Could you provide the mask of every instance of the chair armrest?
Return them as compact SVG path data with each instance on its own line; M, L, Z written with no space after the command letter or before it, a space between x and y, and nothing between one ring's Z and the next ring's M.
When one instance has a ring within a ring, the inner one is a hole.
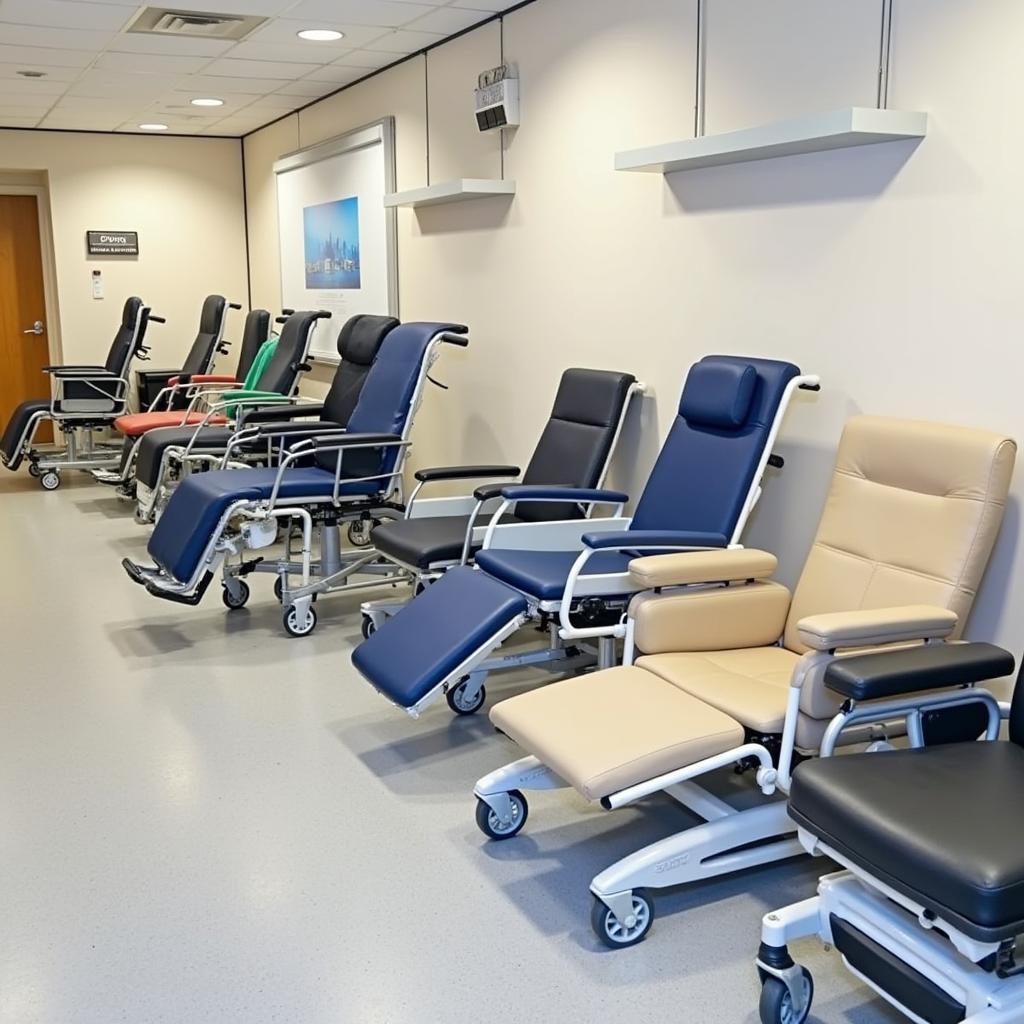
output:
M707 548L724 549L728 542L722 534L690 531L659 531L627 530L629 531L583 534L582 541L585 546L594 550L609 549L630 550L648 548L662 549L667 548Z
M919 640L946 638L956 629L958 618L956 612L936 606L922 605L907 605L894 607L818 614L805 617L797 623L798 636L803 643L815 650L828 651L846 647L864 647Z
M330 435L336 437L344 434L345 429L342 425L318 420L311 423L299 423L289 420L278 422L262 422L250 428L247 421L246 434L252 431L252 437L293 436L314 437L318 435ZM276 410L266 410L271 412Z
M367 447L391 445L403 443L401 436L387 433L346 433L340 436L336 430L333 436L313 439L313 448L340 449L354 446Z
M456 480L493 477L518 477L521 471L519 467L499 465L468 465L460 466L425 468L417 470L414 474L414 478L418 481L426 483L435 481Z
M54 376L80 376L84 375L91 376L117 376L116 374L101 366L74 365L76 366L62 366L44 367L43 371Z
M506 481L504 482L483 484L477 487L473 492L473 496L477 501L484 502L496 498L501 497L503 490L510 484Z
M280 405L264 410L252 410L247 412L246 419L248 424L253 424L270 421L279 426L286 420L297 419L308 416L321 416L325 411L324 404L303 404ZM344 428L337 424L331 424L335 431Z
M237 377L230 375L201 374L189 375L189 383L194 384L239 384Z
M1013 655L1003 649L989 643L952 643L920 646L893 651L838 658L829 665L824 674L825 686L839 694L857 701L871 700L922 691L961 686L1011 675L1016 664Z
M500 494L506 499L512 501L545 501L591 503L603 503L621 505L628 501L629 496L623 492L602 489L573 487L553 485L535 485L513 484L502 487Z
M764 579L771 577L777 569L777 558L770 553L756 549L733 548L708 551L696 551L650 556L634 559L629 566L630 576L637 585L646 590L664 587Z

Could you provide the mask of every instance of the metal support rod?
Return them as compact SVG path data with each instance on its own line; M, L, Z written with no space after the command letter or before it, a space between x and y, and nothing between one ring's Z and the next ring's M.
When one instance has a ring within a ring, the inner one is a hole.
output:
M694 130L694 136L699 138L705 134L706 78L706 23L707 19L706 0L697 0L696 9L696 52Z
M882 0L880 43L877 86L877 108L886 110L888 99L888 86L891 58L892 18L892 0Z

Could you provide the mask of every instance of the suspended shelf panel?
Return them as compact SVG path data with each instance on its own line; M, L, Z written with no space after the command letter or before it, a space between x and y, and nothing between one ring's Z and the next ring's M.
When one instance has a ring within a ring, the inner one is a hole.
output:
M412 189L385 195L384 200L385 207L409 207L416 208L481 198L515 195L515 181L487 179L463 178L444 182L422 188Z
M925 137L927 127L927 113L848 106L839 110L815 114L740 130L616 153L614 169L622 171L665 173L843 148Z

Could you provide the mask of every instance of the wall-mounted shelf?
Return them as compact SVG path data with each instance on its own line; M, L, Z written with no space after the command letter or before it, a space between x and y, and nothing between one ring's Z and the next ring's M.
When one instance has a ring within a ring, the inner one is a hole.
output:
M859 107L847 107L839 110L814 114L746 129L616 153L614 169L622 171L665 173L842 148L925 137L927 127L927 113Z
M463 178L415 189L388 194L384 198L385 208L408 207L416 208L481 198L515 195L515 181L507 180Z

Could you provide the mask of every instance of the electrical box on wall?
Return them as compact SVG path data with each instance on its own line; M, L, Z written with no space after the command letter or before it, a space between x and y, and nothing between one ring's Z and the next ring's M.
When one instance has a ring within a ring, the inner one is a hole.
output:
M481 73L478 77L478 87L475 91L477 127L482 133L520 124L518 77L514 69L508 65L504 64Z

